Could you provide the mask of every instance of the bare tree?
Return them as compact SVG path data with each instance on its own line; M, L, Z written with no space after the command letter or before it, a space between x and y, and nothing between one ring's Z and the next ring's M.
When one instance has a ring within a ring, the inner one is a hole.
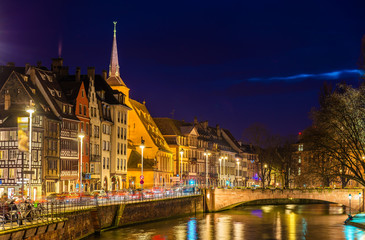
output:
M361 184L365 185L364 173L365 165L365 87L361 86L357 89L351 87L345 84L341 84L332 92L328 92L320 97L320 108L312 111L313 125L310 131L306 131L305 135L306 142L311 144L312 149L319 152L319 157L316 162L319 166L322 164L324 170L330 171L328 178L332 175L340 176L343 184L346 183L346 179L352 179Z

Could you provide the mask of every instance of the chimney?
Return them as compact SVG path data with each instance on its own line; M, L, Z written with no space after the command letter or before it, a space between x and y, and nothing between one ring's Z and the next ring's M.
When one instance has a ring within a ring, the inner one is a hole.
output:
M52 61L51 67L51 71L58 71L56 70L62 68L63 64L63 58L53 58Z
M8 110L10 108L11 102L9 91L10 90L6 90L5 97L4 110Z
M92 79L93 81L95 78L95 67L88 67L87 69L87 73L88 77Z
M197 125L199 123L197 117L194 117L194 125Z
M25 74L27 72L30 67L30 64L26 63L25 66Z
M15 67L15 63L13 62L8 62L7 65L9 67Z
M75 75L76 81L80 81L80 76L81 72L80 67L76 67L76 71Z
M105 70L102 71L102 76L105 81L107 80L107 71Z
M206 130L208 127L208 121L204 121L203 124L204 129Z
M40 68L42 64L42 62L41 61L37 61L37 68Z
M219 137L221 137L221 130L219 125L217 123L216 127L217 135Z

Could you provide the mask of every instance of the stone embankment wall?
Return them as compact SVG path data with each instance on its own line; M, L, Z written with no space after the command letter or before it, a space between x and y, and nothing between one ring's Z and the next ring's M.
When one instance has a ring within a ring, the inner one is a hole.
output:
M187 197L171 199L156 200L145 202L130 203L117 205L103 206L73 213L67 216L62 220L49 224L32 226L0 232L0 240L15 240L19 239L40 240L46 240L50 239L54 240L81 239L95 233L99 233L104 229L120 227L137 223L148 222L157 220L204 212L203 196L194 196L192 197Z

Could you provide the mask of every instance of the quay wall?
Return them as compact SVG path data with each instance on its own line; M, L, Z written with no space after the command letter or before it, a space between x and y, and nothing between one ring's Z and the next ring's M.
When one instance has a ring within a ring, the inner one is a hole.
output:
M196 213L202 213L204 210L203 194L199 196L188 196L180 198L154 200L145 202L139 202L102 206L71 213L63 218L52 223L45 224L31 225L20 228L16 228L4 231L0 231L0 240L16 240L20 239L39 240L46 240L50 239L54 240L81 239L93 234L98 234L102 231L109 229L121 227L138 223L149 222L174 217L189 215Z

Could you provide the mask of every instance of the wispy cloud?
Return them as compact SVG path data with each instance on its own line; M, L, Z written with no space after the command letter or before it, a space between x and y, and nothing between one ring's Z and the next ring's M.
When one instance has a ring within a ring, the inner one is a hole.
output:
M358 77L363 74L364 74L361 70L355 69L351 70L343 70L330 72L326 73L312 74L299 74L291 76L283 77L279 77L259 78L251 78L247 80L249 81L294 81L301 81L307 79L330 80L337 80L346 77Z

